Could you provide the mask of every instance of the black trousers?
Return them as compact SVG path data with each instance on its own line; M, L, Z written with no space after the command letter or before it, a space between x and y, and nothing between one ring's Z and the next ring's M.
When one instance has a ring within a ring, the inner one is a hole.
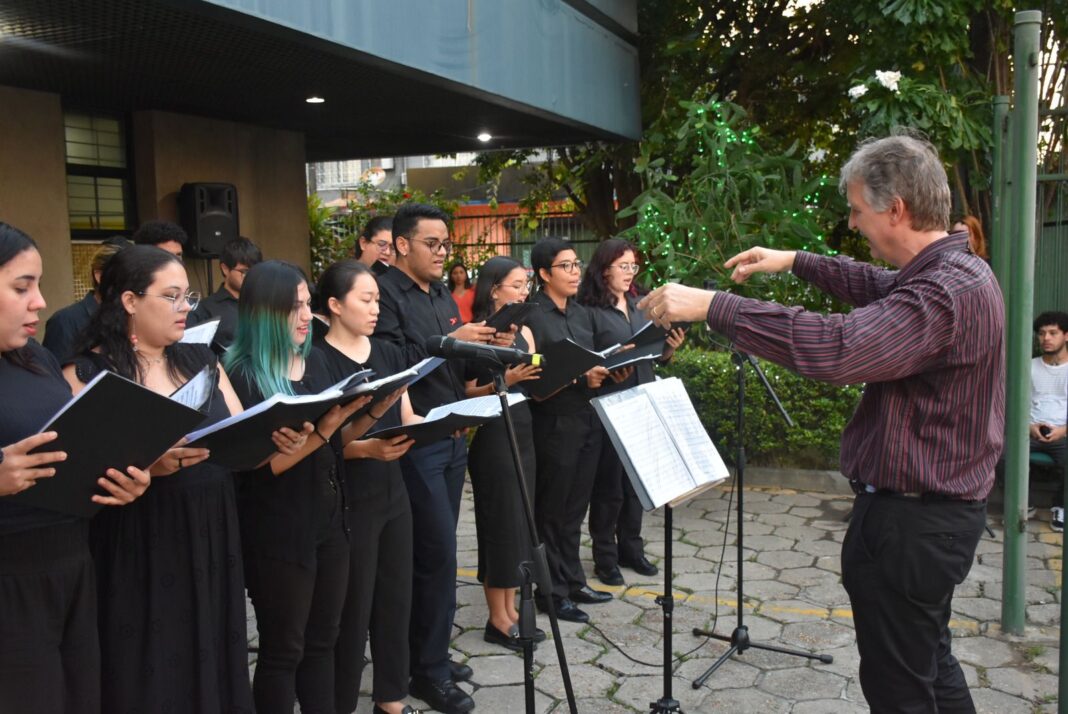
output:
M599 569L608 570L617 566L620 561L633 562L644 555L644 543L641 537L643 509L611 441L602 431L602 445L590 502L588 526L591 538L594 563Z
M339 635L341 614L348 585L349 559L349 544L342 527L340 511L318 541L315 563L304 565L266 558L245 556L246 584L255 610L259 635L259 651L253 683L253 695L258 714L292 714L297 699L304 714L334 714L334 648Z
M1059 487L1054 494L1052 506L1061 508L1064 504L1064 492L1065 488L1063 468L1064 469L1066 454L1066 444L1068 444L1068 440L1062 439L1049 443L1031 439L1030 442L1030 451L1044 453L1050 456L1059 470L1061 478Z
M351 528L351 552L348 590L341 619L340 633L335 652L335 703L338 714L349 714L356 709L365 660L364 653L369 631L374 682L373 687L374 699L378 701L398 701L408 695L409 649L408 634L412 592L412 518L409 500L402 478L388 473L379 473L373 478L362 479L356 474L356 485L348 490Z
M80 521L36 528L0 537L0 711L30 714L94 714L100 711L100 666L94 569L88 548L88 521Z
M920 500L884 494L858 494L842 551L842 581L851 601L860 658L860 683L872 713L951 714L976 712L960 667L951 650L949 623L953 590L968 575L986 519L986 502Z
M568 597L569 593L586 585L586 579L579 555L581 528L589 506L601 447L602 428L594 410L587 408L575 414L557 415L535 407L533 424L537 469L535 504L535 518L540 537L545 546L553 588L553 595L559 598Z
M456 436L409 452L400 461L410 502L413 522L413 569L411 614L409 631L411 674L438 681L451 677L449 662L449 645L456 606L456 530L467 463L466 441Z

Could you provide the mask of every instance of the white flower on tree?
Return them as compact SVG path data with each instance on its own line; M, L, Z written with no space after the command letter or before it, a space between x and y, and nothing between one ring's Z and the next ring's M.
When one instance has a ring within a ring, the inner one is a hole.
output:
M848 94L851 99L858 99L863 96L868 92L868 88L865 84L861 84L853 87L848 90Z
M823 161L826 157L828 153L826 149L822 148L812 149L808 155L808 160L813 163L819 163Z
M898 90L898 84L902 76L901 72L895 71L880 71L876 70L876 78L879 83L886 88L896 93Z

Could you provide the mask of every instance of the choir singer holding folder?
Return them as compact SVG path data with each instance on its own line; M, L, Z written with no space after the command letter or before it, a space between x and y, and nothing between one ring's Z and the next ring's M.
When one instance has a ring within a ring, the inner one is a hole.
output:
M36 433L72 396L54 357L34 340L39 324L39 311L47 307L40 291L42 260L35 243L23 232L0 221L0 393L4 394L0 411L0 607L0 711L33 714L95 714L100 711L100 675L95 576L88 546L89 520L19 504L1 498L33 487L37 480L55 474L51 465L66 459L65 453L46 451L56 432ZM125 474L114 468L98 481L107 494L92 497L96 503L113 506L129 504L145 492L151 478L146 472L130 467Z
M366 414L343 427L343 423L371 399L366 397L332 408L313 425L306 424L306 437L294 454L277 454L257 469L237 474L242 541L249 594L256 612L261 647L252 689L258 714L291 714L298 698L303 711L334 711L334 656L349 573L349 528L345 516L340 455L343 443L361 435L374 423ZM321 351L310 343L311 312L309 284L298 266L274 260L255 265L248 273L242 287L235 340L225 359L238 395L247 408L279 393L295 395L316 394L331 386L329 371Z
M466 444L461 436L457 435L409 451L400 461L415 523L412 612L410 626L412 694L430 703L433 708L447 714L462 714L474 708L474 700L455 684L470 678L472 669L449 659L449 644L455 610L456 552L456 529L467 462ZM396 264L379 277L380 311L374 335L401 348L409 367L426 357L425 341L433 335L447 335L463 341L511 344L514 333L497 334L496 330L481 323L463 324L456 304L442 281L444 263L451 250L447 214L435 207L421 204L403 204L392 219ZM462 360L450 360L411 387L408 394L415 414L422 416L435 407L465 399Z
M842 168L839 186L850 207L849 225L867 239L872 255L898 268L889 270L844 258L754 247L726 261L736 283L760 273L789 272L855 307L849 314L823 315L728 294L669 284L654 291L639 304L657 323L704 320L741 348L813 378L838 384L867 383L860 404L842 436L841 470L858 494L842 550L842 579L853 608L863 693L875 712L975 711L962 671L950 648L949 622L954 588L967 576L985 522L986 501L1003 441L1004 401L1003 300L989 265L968 250L966 235L947 235L951 194L942 162L931 143L904 134L864 142Z

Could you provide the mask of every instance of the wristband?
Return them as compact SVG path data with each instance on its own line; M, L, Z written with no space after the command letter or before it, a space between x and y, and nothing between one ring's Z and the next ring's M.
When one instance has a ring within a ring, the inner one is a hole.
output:
M324 443L325 444L329 443L329 439L328 439L323 435L322 435L317 426L316 426L313 431Z
M366 413L374 420L377 421L384 417L385 416L384 412L381 416L378 416L374 415L370 410Z

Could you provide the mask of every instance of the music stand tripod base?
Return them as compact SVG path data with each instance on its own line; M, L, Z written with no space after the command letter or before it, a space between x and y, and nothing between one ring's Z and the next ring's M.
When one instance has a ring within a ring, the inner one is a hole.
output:
M743 555L744 533L744 476L746 460L744 440L739 437L736 450L737 520L736 555L737 561L737 626L729 637L698 628L693 628L692 635L712 638L730 643L730 648L700 676L691 683L694 689L700 688L714 672L734 654L741 654L752 648L820 661L825 664L833 663L832 655L810 653L777 646L752 642L744 622L744 560ZM788 415L760 367L752 357L737 350L732 350L732 358L736 365L737 395L736 434L745 434L745 376L747 363L752 367L760 379L766 391L773 401L789 426L793 426L793 421Z

